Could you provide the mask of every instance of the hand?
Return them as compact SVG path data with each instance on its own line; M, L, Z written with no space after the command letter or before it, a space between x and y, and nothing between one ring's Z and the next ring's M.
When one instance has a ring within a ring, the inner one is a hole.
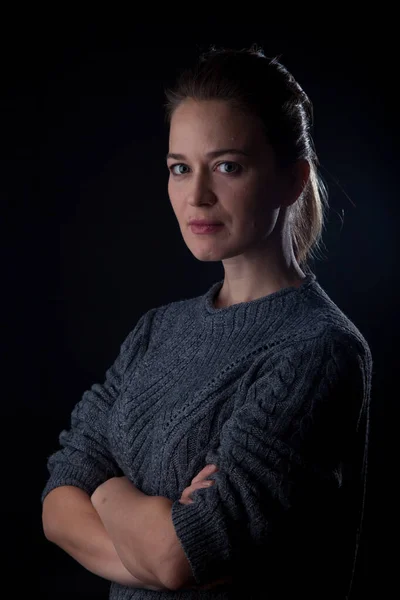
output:
M214 480L207 480L206 478L218 471L218 467L213 464L208 464L191 480L191 485L184 489L179 502L183 504L190 504L194 502L190 495L196 490L207 487L209 487L214 484ZM184 590L204 590L211 589L222 583L232 583L232 576L226 576L208 584L189 586L182 588Z
M212 480L208 480L205 478L211 475L218 471L218 467L213 464L209 464L200 471L191 481L191 485L184 489L181 496L179 502L183 504L189 504L193 503L193 499L191 498L191 494L197 489L209 487L215 482Z

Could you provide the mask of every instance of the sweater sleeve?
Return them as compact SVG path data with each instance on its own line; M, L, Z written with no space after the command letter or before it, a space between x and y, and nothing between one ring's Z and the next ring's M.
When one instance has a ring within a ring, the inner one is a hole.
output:
M241 569L243 560L255 550L264 547L279 538L289 517L301 506L318 506L318 492L327 486L330 493L341 485L337 469L340 458L339 444L346 436L346 426L351 437L357 426L357 419L368 395L369 347L365 353L349 336L339 339L326 334L322 337L291 344L263 363L255 379L248 388L244 398L237 402L232 414L222 427L218 446L206 455L206 464L216 464L219 470L211 477L215 482L213 486L197 490L192 494L193 504L183 505L177 499L172 506L172 519L176 532L198 585ZM300 508L300 521L306 514ZM341 432L333 431L336 426L341 427Z
M136 325L120 346L119 353L114 362L106 372L104 384L94 383L89 390L85 391L81 399L75 406L71 414L70 428L62 431L59 436L59 443L61 447L48 458L47 467L50 476L40 498L42 502L51 490L57 487L68 485L79 487L90 495L102 483L110 478L121 474L119 469L110 451L107 435L107 428L109 411L119 395L124 384L125 374L131 371L144 354L148 344L148 331L149 317L155 309L151 310L141 316Z

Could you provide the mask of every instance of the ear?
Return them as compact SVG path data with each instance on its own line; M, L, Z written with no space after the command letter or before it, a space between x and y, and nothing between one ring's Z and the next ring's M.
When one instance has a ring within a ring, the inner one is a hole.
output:
M296 202L302 193L308 182L310 174L310 163L304 159L300 159L293 165L289 167L288 178L289 187L287 196L287 200L286 205L288 206Z

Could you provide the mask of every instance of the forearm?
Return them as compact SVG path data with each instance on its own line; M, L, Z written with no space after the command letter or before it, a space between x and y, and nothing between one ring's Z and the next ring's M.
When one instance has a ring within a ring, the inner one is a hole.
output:
M172 502L166 498L150 496L146 495L137 488L125 477L111 479L100 486L90 498L123 563L130 572L141 580L147 583L164 582L163 553L164 524L169 515Z
M168 539L176 538L171 518L171 511L172 501L164 497L156 496L148 496L135 487L126 477L111 479L96 490L91 499L124 564L130 572L146 582L156 581L165 583L171 579L168 575L168 563L174 554L173 545L168 543ZM231 582L231 577L225 577L204 585L195 585L194 581L181 589L200 590L211 589L223 583ZM179 543L176 541L180 553L184 553ZM165 589L176 589L167 584ZM176 573L175 569L171 570Z
M46 537L65 551L84 567L91 572L106 579L127 586L156 590L163 589L150 583L145 583L130 573L123 564L117 552L115 547L89 497L83 490L70 486L63 486L52 491L44 501L43 510L44 517L43 522Z

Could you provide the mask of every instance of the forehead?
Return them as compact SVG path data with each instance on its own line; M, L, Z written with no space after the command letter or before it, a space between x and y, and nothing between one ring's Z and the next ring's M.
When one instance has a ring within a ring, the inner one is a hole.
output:
M266 140L260 120L256 117L242 112L225 101L208 100L204 101L197 101L193 99L185 99L172 114L169 139L170 143L170 151L184 153L192 148L208 150L235 145L239 148L255 149L266 145Z

